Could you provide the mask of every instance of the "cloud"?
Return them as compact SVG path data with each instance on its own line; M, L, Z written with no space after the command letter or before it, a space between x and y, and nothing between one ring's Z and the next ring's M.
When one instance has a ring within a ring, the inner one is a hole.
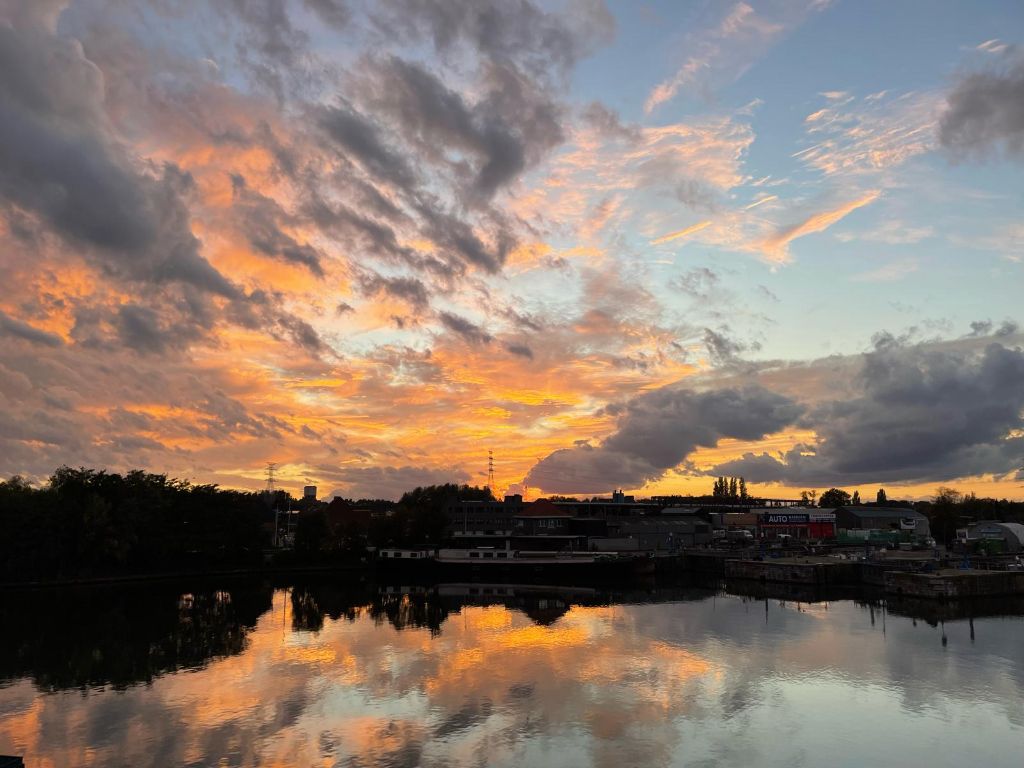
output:
M810 12L824 7L825 3L796 0L757 10L746 2L735 2L715 24L695 29L683 42L681 49L687 56L673 76L663 81L651 90L644 104L644 111L648 114L676 97L680 91L697 90L700 96L709 97L713 89L736 80L789 31L802 22Z
M340 98L335 106L321 108L317 121L330 138L354 158L371 176L402 188L410 188L417 185L417 178L405 157L386 143L383 128L359 112L350 103Z
M493 62L505 61L534 76L545 77L552 71L565 72L596 47L609 41L614 33L615 21L601 0L591 0L569 3L565 14L550 13L528 0L509 2L502 0L454 0L442 3L425 3L418 0L385 0L375 9L374 22L387 37L397 36L401 42L430 42L439 53L447 55L466 48Z
M876 174L898 166L935 148L937 119L941 103L940 94L933 92L916 93L911 92L892 97L877 93L860 99L848 94L841 94L842 98L831 98L825 106L804 118L809 146L794 154L795 158L826 175Z
M422 281L411 277L386 277L378 275L364 277L360 284L364 293L371 295L382 292L407 302L414 308L423 311L429 306L429 291Z
M517 356L532 360L534 358L534 354L531 348L524 344L512 344L510 343L505 345L505 349L510 353Z
M336 29L343 29L349 25L352 15L345 0L303 0L303 4L308 8L314 11L323 22Z
M548 92L513 68L491 64L481 80L482 92L477 99L470 102L421 65L392 56L374 62L365 69L360 87L363 100L376 115L386 115L408 144L416 148L417 155L447 168L454 177L466 175L462 193L467 200L478 198L486 201L562 140L559 109ZM465 169L467 158L476 159L475 167ZM455 149L457 159L450 160Z
M705 220L692 225L683 229L663 235L651 241L651 245L657 245L683 238L700 231L711 225L713 221Z
M479 345L489 344L493 338L490 334L486 333L481 327L462 317L449 312L441 311L438 316L442 323L446 328L472 344Z
M250 189L241 175L236 174L232 176L233 200L232 208L238 226L255 250L264 255L307 268L316 277L324 277L324 270L321 264L321 254L307 243L301 243L284 231L284 227L294 227L299 223L274 200Z
M780 455L750 453L709 469L709 474L743 475L750 481L813 485L891 481L945 481L971 475L1008 473L1021 469L1024 445L1024 350L993 342L982 348L939 348L923 345L908 347L882 335L875 350L865 355L859 372L850 384L851 393L841 399L826 400L806 412L800 426L815 430L816 442L796 446Z
M956 158L983 158L1004 154L1009 157L1018 158L1024 153L1024 56L1014 56L1004 69L998 71L976 72L962 76L947 97L947 107L941 116L939 128L939 141Z
M328 496L340 496L353 499L388 499L397 501L405 491L418 487L450 483L464 484L470 481L470 477L464 470L453 468L436 468L409 466L392 467L376 466L372 467L358 466L345 466L335 469L325 469L324 473L333 481L342 483L342 487L332 491Z
M557 493L585 493L606 491L617 487L638 488L678 465L699 446L714 446L723 438L756 440L789 426L801 415L802 407L793 400L757 386L738 389L729 388L700 392L674 387L667 387L640 395L627 403L619 413L615 431L598 446L582 445L553 452L538 462L527 474L525 485Z
M792 241L806 235L823 231L844 218L852 212L877 200L881 194L881 190L872 190L857 198L831 209L812 214L798 223L782 228L765 238L759 245L760 249L770 261L783 263L789 260L789 246Z
M721 281L718 274L705 267L697 267L689 270L670 283L671 287L676 288L695 298L706 299L720 285Z
M91 257L115 273L129 279L156 282L181 281L206 291L231 298L238 291L199 254L199 242L190 229L190 216L182 197L188 193L192 177L167 163L157 174L142 169L116 138L103 107L104 81L102 73L85 55L80 43L35 26L20 28L0 24L0 68L6 73L0 84L0 203L29 211L70 244L84 246Z
M916 272L919 267L918 260L911 258L891 262L875 269L860 273L849 278L857 282L888 282L900 280Z
M0 333L34 343L52 347L58 347L62 345L64 340L58 335L42 330L11 316L0 310Z

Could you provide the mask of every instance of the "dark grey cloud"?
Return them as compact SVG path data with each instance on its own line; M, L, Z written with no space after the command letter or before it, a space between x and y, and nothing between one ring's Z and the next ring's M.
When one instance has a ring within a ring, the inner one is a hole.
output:
M512 307L506 307L501 310L501 314L504 316L518 328L531 331L539 332L544 330L544 324L534 316L520 312Z
M995 331L994 335L997 337L1006 337L1014 335L1019 331L1020 327L1018 323L1010 320L1004 320Z
M714 447L723 438L756 440L789 426L800 417L803 408L793 400L758 386L697 392L668 386L639 396L622 406L618 405L616 431L598 446L580 445L551 453L532 468L524 481L526 485L557 493L585 493L605 491L617 487L636 488L677 466L699 446Z
M481 327L462 317L448 312L440 312L438 316L444 327L461 337L469 343L481 345L489 344L492 340L492 336L485 331Z
M155 353L162 353L165 349L169 340L169 336L166 329L162 328L159 315L152 308L131 304L127 304L120 307L117 317L117 326L122 343L127 347L140 351Z
M549 94L511 67L491 65L481 80L484 90L477 100L470 102L421 65L394 57L374 61L360 87L364 100L376 115L385 115L419 156L448 167L454 174L467 176L463 195L468 199L487 200L563 139L559 120L560 109ZM450 160L453 150L457 151L458 159Z
M0 135L0 206L26 210L70 244L84 246L85 253L116 275L139 281L181 281L224 296L234 296L237 290L199 254L199 241L191 234L189 213L183 198L190 190L191 178L170 164L162 169L142 168L115 138L103 108L103 76L76 41L59 37L44 27L30 24L23 28L0 24Z
M727 326L717 331L705 327L703 334L703 341L713 366L727 366L739 363L741 354L749 350L758 351L761 345L757 342L746 343L729 336L729 330Z
M219 0L211 3L211 7L238 23L233 40L238 61L253 83L273 93L281 104L310 83L313 62L309 52L310 37L306 31L295 26L290 13L288 0Z
M454 213L440 207L434 202L420 204L418 212L423 220L423 231L436 245L445 258L462 266L475 266L493 273L500 269L517 242L514 234L507 228L499 224L492 232L493 243L487 243L479 237L469 222Z
M974 337L986 336L992 333L993 324L991 320L985 319L987 320L972 321L970 324L971 331L969 336Z
M343 29L347 27L352 17L351 11L344 0L302 0L305 7L313 11L321 21L336 29Z
M584 123L595 129L603 136L610 139L615 139L635 143L641 138L642 132L639 126L623 123L616 112L600 102L595 101L590 103L581 110L581 117Z
M1009 473L1024 466L1024 416L1024 350L993 342L982 348L940 348L923 345L909 348L886 338L865 357L849 398L825 402L808 411L800 425L815 430L817 442L796 447L783 455L751 454L711 469L712 474L738 474L755 481L779 481L810 485L884 481L944 481L968 475Z
M395 227L388 220L397 224L410 223L404 213L396 209L378 212L383 220L358 212L351 207L339 203L329 204L314 192L303 205L303 211L322 232L336 240L345 242L382 260L423 270L430 269L424 257L412 249L401 244Z
M1001 153L1018 158L1024 154L1024 57L1016 55L1011 62L999 71L976 72L965 75L958 81L947 97L947 107L940 119L939 138L942 145L956 156L983 158Z
M429 41L443 55L456 54L464 48L492 61L512 63L535 76L546 77L553 71L563 74L596 47L610 41L614 33L614 19L601 0L579 0L569 4L564 15L546 11L528 0L384 0L376 6L375 23L383 34L408 42Z
M330 347L310 324L296 315L288 313L282 313L277 316L277 323L294 343L298 345L313 357L318 357L324 354L332 352Z
M711 292L720 285L720 279L717 273L706 267L694 267L670 282L670 287L677 289L695 298L702 299L708 298Z
M514 344L510 343L505 345L505 349L510 353L514 355L533 360L534 356L533 350L527 345L523 344Z
M297 220L283 209L276 201L249 188L241 175L236 174L232 176L233 198L233 212L237 225L256 251L272 258L306 267L311 273L318 277L324 276L320 253L307 243L300 243L284 231L282 227L296 224Z
M677 200L692 210L714 211L718 205L718 196L713 188L706 183L698 179L684 179L675 185L673 194Z
M409 190L418 184L418 179L405 157L385 142L383 128L357 110L347 101L340 98L336 106L322 108L318 115L318 123L334 141L362 166L365 171L376 179Z
M373 275L362 278L360 285L364 293L371 295L382 292L407 302L417 310L425 310L429 305L430 298L428 290L425 284L417 278L409 277L386 277L379 275Z
M1003 321L997 326L989 319L973 321L969 324L971 330L967 337L975 338L993 335L998 338L1003 338L1015 335L1019 330L1019 326L1015 321L1007 319Z
M52 347L58 347L62 345L63 341L60 336L37 328L16 318L12 317L0 310L0 334L22 339L34 343Z

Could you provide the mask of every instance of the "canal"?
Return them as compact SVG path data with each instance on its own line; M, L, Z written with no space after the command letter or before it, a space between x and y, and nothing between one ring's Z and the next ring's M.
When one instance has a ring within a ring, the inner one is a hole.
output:
M1024 765L1024 618L989 604L975 614L969 607L953 611L867 599L800 601L689 585L647 586L612 592L584 588L459 584L387 589L368 584L344 586L322 580L307 582L168 583L0 593L0 754L24 754L27 766L560 766L1014 766Z

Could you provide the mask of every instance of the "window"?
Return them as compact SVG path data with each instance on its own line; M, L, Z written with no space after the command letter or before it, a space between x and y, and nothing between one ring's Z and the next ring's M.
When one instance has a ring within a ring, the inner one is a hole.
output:
M394 558L400 558L402 557L402 553L400 552L395 552L393 555Z
M498 558L507 558L507 553L505 552L500 552L496 554Z
M380 553L382 558L387 558L389 555L389 553L385 551Z
M478 558L480 557L480 553L478 552L470 552L469 555L472 558Z
M489 552L485 552L487 553L484 553L484 558L493 558L493 553Z
M415 558L419 555L417 554L419 553L413 552L409 554L410 559L411 558Z

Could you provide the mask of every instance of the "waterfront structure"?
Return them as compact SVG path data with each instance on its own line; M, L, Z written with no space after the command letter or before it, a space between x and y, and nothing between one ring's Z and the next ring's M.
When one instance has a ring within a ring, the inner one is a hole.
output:
M907 532L914 536L925 537L930 535L929 519L923 513L908 507L886 507L863 505L857 506L844 506L836 509L836 520L838 529L855 530L871 530Z
M809 507L767 507L750 510L756 520L756 533L758 539L775 539L785 535L794 539L809 540L832 539L836 534L836 513L832 510Z
M1003 552L1013 554L1024 552L1024 525L1017 523L1007 523L996 521L982 521L969 526L965 531L965 536L960 540L968 545L976 544L981 541L992 542Z
M511 534L513 517L523 511L526 505L521 494L506 495L503 500L465 500L453 498L445 505L444 511L448 518L448 535L456 537L484 537L507 536Z
M673 552L685 547L701 546L710 543L712 539L711 525L704 520L696 517L672 517L664 515L654 517L638 518L622 521L607 522L607 536L589 538L590 549L600 551L630 551Z
M523 510L513 517L512 530L513 547L524 549L533 548L547 550L587 550L587 534L573 529L573 515L546 499L542 499L525 506Z

